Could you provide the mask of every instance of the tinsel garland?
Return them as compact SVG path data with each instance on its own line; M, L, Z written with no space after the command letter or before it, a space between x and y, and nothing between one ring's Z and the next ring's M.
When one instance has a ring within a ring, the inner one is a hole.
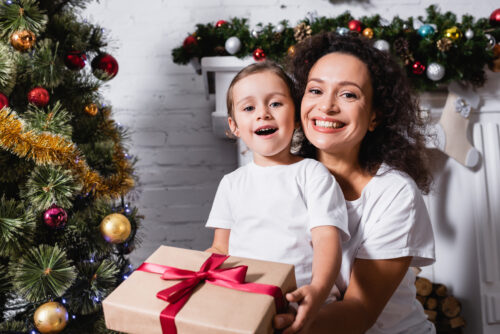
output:
M105 129L115 143L113 158L117 173L105 178L88 166L82 154L74 144L66 138L46 132L25 131L23 123L14 112L5 107L0 112L0 147L22 158L27 158L39 165L48 164L62 165L73 172L83 186L83 193L92 192L95 197L119 198L123 194L128 192L134 185L134 181L132 177L132 167L130 163L125 157L117 131L112 129L113 121L109 120L105 122ZM109 119L109 112L104 116Z
M240 58L251 57L256 49L261 49L267 59L281 62L288 56L293 56L294 45L308 36L327 31L334 31L342 35L354 35L371 40L377 48L392 53L405 69L414 87L420 91L431 91L453 81L460 81L478 87L485 83L486 77L484 70L485 65L491 65L495 57L493 47L500 38L500 26L490 24L487 18L474 19L471 15L463 15L460 23L452 12L440 13L437 6L433 5L426 8L427 16L410 17L404 20L396 16L389 23L382 19L380 15L364 16L356 20L348 11L336 17L322 17L312 14L293 26L286 19L276 25L259 23L252 30L247 23L247 19L233 18L218 25L213 23L197 24L194 32L190 33L180 46L172 50L173 61L178 64L188 64L191 60L205 57L231 55ZM434 76L425 74L423 70L431 64L438 64L442 70L443 76L438 79ZM230 50L225 48L225 44L229 38L233 38ZM419 67L423 71L416 71L414 67ZM235 45L234 38L238 39Z

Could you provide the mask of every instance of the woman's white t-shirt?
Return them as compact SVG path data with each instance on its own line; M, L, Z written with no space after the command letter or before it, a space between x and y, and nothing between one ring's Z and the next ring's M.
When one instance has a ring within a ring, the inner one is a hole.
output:
M377 173L364 188L360 197L353 201L346 201L347 206L350 240L342 244L343 255L341 269L336 285L340 291L336 299L341 299L348 285L353 263L356 258L365 259L389 259L412 256L411 266L424 266L432 264L435 260L434 241L431 223L421 193L413 180L405 173L389 169L388 165L382 165ZM413 270L409 269L407 273L372 328L366 333L377 334L410 333L410 329L428 325L426 316L420 303L416 300L415 279Z

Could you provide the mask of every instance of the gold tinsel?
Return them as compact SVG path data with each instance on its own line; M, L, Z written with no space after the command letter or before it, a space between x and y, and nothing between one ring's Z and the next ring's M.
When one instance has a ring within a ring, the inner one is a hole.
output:
M446 38L442 38L436 42L436 45L439 51L440 50L441 52L445 52L449 51L452 45L452 41L448 38L444 37Z
M312 30L310 26L303 22L295 27L294 28L294 37L297 42L301 42L302 40L306 38L312 34Z
M70 141L60 136L48 133L37 133L33 131L25 131L22 121L12 112L7 107L0 111L0 147L22 158L27 158L39 165L48 164L61 165L71 170L83 185L83 192L92 192L96 198L102 197L119 198L122 194L127 192L135 185L131 176L132 167L125 157L120 142L119 134L114 129L114 122L109 119L109 110L105 113L106 121L102 129L115 142L113 158L117 171L114 175L104 178L97 172L90 169L78 148Z

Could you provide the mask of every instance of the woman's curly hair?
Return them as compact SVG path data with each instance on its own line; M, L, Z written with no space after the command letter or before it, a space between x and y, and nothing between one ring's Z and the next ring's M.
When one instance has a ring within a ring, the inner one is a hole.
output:
M428 162L424 135L422 131L424 124L418 115L419 107L409 82L400 65L386 53L374 48L368 40L355 36L342 36L332 32L325 32L310 37L295 46L295 53L286 60L288 70L296 82L299 94L298 98L302 100L310 70L319 58L327 54L337 52L353 55L366 64L370 74L373 91L372 105L376 115L377 126L374 131L367 133L362 141L359 156L359 163L363 169L374 175L382 162L395 169L405 172L413 178L419 188L426 194L429 190L432 178ZM310 157L316 157L316 148L304 137L301 148L300 154Z

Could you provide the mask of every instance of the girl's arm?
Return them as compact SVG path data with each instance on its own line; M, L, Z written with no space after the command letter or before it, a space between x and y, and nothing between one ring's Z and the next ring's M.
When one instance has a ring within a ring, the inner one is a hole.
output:
M341 256L340 231L335 226L320 226L312 228L311 232L313 248L312 279L309 285L305 285L290 293L286 296L289 301L298 302L300 303L295 320L291 326L289 331L294 332L302 329L307 330L312 321L329 295L339 272L342 258Z
M228 245L229 241L230 229L228 229L216 228L214 232L214 237L213 242L211 247L206 250L206 252L215 253L225 255L229 254L228 253Z
M322 308L309 329L308 333L320 334L345 333L350 334L363 333L373 326L381 312L407 272L412 258L407 256L388 260L374 260L356 259L353 265L350 281L343 300L331 303ZM295 316L291 314L283 314L275 316L275 324L277 329L289 327ZM295 333L288 328L283 334Z

